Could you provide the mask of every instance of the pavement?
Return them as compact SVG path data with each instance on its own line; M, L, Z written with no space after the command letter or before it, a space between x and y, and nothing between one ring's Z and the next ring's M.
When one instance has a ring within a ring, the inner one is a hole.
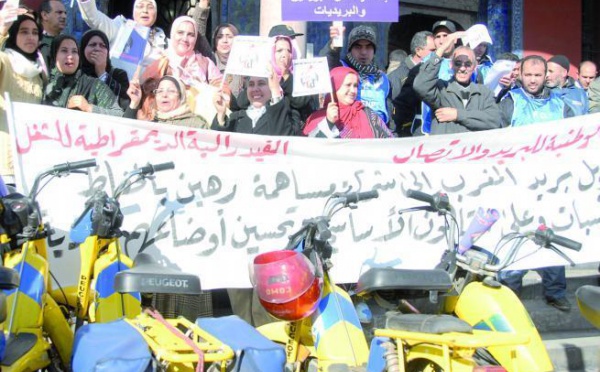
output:
M568 313L560 311L546 304L544 300L541 279L534 271L530 271L524 278L521 299L539 331L553 363L556 372L600 372L600 331L587 322L580 314L574 292L582 285L600 285L600 276L598 270L598 263L571 266L566 268L567 282L567 299L571 302L572 308Z

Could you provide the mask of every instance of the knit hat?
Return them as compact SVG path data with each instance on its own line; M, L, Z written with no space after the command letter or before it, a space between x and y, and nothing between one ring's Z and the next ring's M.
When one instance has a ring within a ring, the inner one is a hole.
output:
M300 33L296 33L292 27L284 24L279 24L281 25L276 25L271 28L268 35L269 37L280 36L284 36L288 37L292 39L299 36L303 36L305 34Z
M369 26L364 25L360 25L352 29L349 35L348 40L348 50L352 50L353 44L360 40L364 40L368 41L373 44L375 51L377 47L377 42L375 29Z
M435 23L434 24L432 28L432 33L435 35L437 29L442 27L446 28L452 33L456 32L456 27L452 21L446 20L442 20Z
M568 72L570 68L570 63L568 58L566 56L562 55L556 55L552 57L546 62L552 62L557 64L564 68Z

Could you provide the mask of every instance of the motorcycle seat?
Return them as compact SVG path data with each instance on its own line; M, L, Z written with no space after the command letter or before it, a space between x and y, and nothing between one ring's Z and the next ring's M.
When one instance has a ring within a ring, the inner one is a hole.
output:
M36 344L37 340L37 336L32 333L22 332L17 334L12 334L6 346L4 357L1 362L0 365L7 367L12 365L33 348Z
M382 290L430 291L447 292L452 288L452 282L449 274L445 271L440 269L422 270L413 270L389 268L372 268L360 276L356 286L356 291L359 295Z
M386 315L386 328L400 331L417 332L422 333L439 334L453 332L468 333L472 333L472 328L468 323L461 319L450 315L413 314L403 314L396 312L388 312Z
M239 372L260 371L283 371L285 366L286 358L285 352L283 346L275 343L264 336L257 330L249 324L237 316L234 315L216 318L198 318L195 323L201 328L214 336L233 350L236 356L233 371Z
M0 290L8 290L16 288L19 286L19 275L17 271L11 268L0 266Z
M184 294L194 295L201 293L200 279L195 275L184 273L178 270L163 266L149 254L145 253L139 253L134 260L134 267L130 269L122 271L116 274L114 285L115 291L122 293L130 293L134 292L147 293Z
M585 319L589 321L593 325L598 328L600 328L600 287L591 285L585 285L578 288L576 292L576 296L581 313Z

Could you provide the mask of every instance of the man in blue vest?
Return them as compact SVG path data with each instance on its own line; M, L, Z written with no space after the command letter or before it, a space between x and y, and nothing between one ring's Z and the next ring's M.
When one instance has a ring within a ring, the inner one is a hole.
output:
M500 103L500 109L502 113L502 118L503 126L522 126L536 123L561 119L574 116L572 108L563 101L558 94L550 90L545 84L547 69L547 64L545 59L537 55L532 55L524 58L521 62L520 77L521 75L521 87L510 91L506 97Z
M504 126L522 126L574 116L573 110L560 97L557 93L551 91L545 84L547 69L546 60L539 55L532 55L523 59L521 63L521 87L511 90L504 100L500 102ZM547 303L560 311L570 311L571 306L566 297L566 275L564 265L554 267L547 267L535 270L541 275L544 295ZM522 286L522 279L527 271L521 270L510 270L501 272L500 277L501 281L519 294Z
M348 37L348 52L344 58L340 59L340 48L332 46L331 40L326 47L327 49L326 54L330 70L341 65L349 67L357 71L360 77L358 98L363 104L376 112L386 124L389 124L388 99L391 108L391 87L387 76L376 64L374 59L377 46L377 41L375 29L370 26L364 25L360 25L352 29ZM340 30L336 27L330 27L330 36L332 40L339 35Z
M563 55L556 55L547 60L547 65L546 86L556 93L558 93L565 103L571 107L577 116L587 114L589 109L589 104L587 95L584 89L577 87L574 79L568 76L570 65L570 63L567 57Z

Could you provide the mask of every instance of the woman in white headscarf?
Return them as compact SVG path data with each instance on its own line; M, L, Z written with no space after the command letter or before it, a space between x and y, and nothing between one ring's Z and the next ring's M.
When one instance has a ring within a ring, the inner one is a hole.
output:
M219 87L223 76L213 61L207 57L195 52L194 48L197 37L197 24L190 16L180 16L172 23L169 46L164 56L154 62L144 70L141 79L142 86L145 96L138 119L153 120L148 115L148 110L154 99L150 91L156 89L156 84L163 76L170 75L179 79L185 84L188 97L188 102L193 111L205 117L213 117L215 112L206 113L198 106L202 101L207 102L212 110L210 103L213 92L207 86ZM202 100L196 100L196 97L208 91L207 96Z
M142 68L150 64L160 56L167 46L167 40L166 35L162 29L154 26L157 16L157 6L155 0L135 0L133 8L133 20L128 20L121 15L111 20L107 15L97 10L96 0L77 0L83 19L91 29L99 29L107 35L110 44L114 45L120 33L128 31L124 24L129 22L133 22L133 24L150 28L147 45L144 54L144 58L141 64Z
M14 183L14 172L12 154L12 142L8 130L8 123L5 110L6 104L3 94L8 93L13 102L40 103L43 95L43 86L48 77L44 59L37 49L41 33L41 27L34 17L24 13L25 9L16 9L6 5L0 12L0 44L4 44L4 50L0 52L0 174L7 183ZM20 14L16 20L7 22L3 21L13 17Z

